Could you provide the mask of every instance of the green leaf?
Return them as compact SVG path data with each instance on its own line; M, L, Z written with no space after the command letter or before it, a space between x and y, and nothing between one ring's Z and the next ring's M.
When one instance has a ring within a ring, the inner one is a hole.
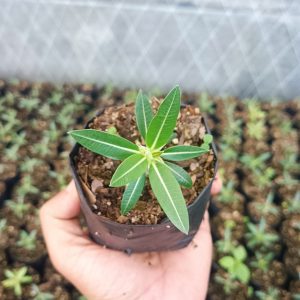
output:
M146 172L148 163L146 157L141 154L134 154L126 159L119 165L112 178L110 184L110 186L114 187L123 186L133 181L134 181L142 175L142 174Z
M137 126L142 137L145 139L149 125L153 117L153 114L151 106L148 99L146 95L143 94L141 90L140 90L137 97L135 108L136 120Z
M154 149L159 149L165 145L169 140L171 136L176 125L177 118L180 110L180 90L178 86L172 89L161 104L156 114L150 123L146 137L146 145L153 150Z
M192 187L192 180L189 174L181 167L175 164L169 162L165 162L166 166L170 169L179 184L185 187L190 188Z
M165 164L160 162L156 162L151 164L149 171L149 177L151 186L154 193L160 205L172 223L181 231L187 235L189 231L189 219L188 212L185 201L182 194L180 187L171 171L169 169Z
M132 155L133 154L138 153L138 146L127 140L119 136L110 134L109 133L91 129L84 129L82 130L78 130L70 131L69 134L81 145L89 150L93 152L107 157L112 159L123 160Z
M234 261L233 257L229 256L225 256L223 257L219 260L219 264L225 269L228 270L232 270L233 267L235 262Z
M244 261L246 259L247 255L247 253L244 247L243 246L239 246L233 250L233 255L236 259L240 261Z
M121 203L121 212L123 215L130 211L135 205L139 198L142 193L145 183L146 176L144 174L137 179L137 180L132 182L128 184L123 195Z
M241 263L239 263L236 267L235 271L237 279L239 279L242 283L247 284L249 281L250 277L250 273L249 269L245 264Z
M212 143L213 140L213 136L210 134L205 134L203 138L203 140L205 144L209 144Z
M165 150L161 156L164 160L165 159L173 161L181 161L186 160L200 156L200 155L208 152L208 149L202 148L204 147L192 146L184 145L181 145L177 146L171 147Z

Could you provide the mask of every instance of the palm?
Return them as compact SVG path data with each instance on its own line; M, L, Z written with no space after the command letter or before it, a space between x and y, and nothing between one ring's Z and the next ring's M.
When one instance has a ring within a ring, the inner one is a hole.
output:
M193 242L186 248L178 251L174 251L157 253L135 254L129 256L123 253L102 248L92 242L84 236L76 238L76 244L72 245L72 254L68 249L69 264L73 269L71 273L76 274L74 280L78 280L80 276L80 284L79 288L92 299L185 299L200 299L204 296L206 291L208 271L204 273L204 270L209 270L211 262L211 238L206 220L202 225ZM97 273L97 277L93 276ZM92 295L89 291L93 291Z
M212 245L207 212L199 230L189 246L180 250L167 252L136 254L129 256L121 252L105 249L91 241L84 233L79 225L78 218L80 211L80 205L74 182L69 187L46 203L41 210L41 222L44 235L50 257L55 267L85 295L91 300L140 299L150 300L161 299L182 299L189 300L205 298L211 261ZM222 183L215 181L213 187L215 193L219 191Z

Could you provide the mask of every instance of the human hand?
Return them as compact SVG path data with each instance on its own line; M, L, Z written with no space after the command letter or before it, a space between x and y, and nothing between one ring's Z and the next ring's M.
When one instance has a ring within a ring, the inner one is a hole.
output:
M59 193L43 205L40 211L41 225L51 261L57 270L76 286L79 291L89 299L94 300L116 300L125 299L132 300L136 299L151 300L159 299L174 300L178 299L193 300L205 299L207 290L212 257L212 242L207 210L199 229L193 240L186 248L174 251L164 252L153 252L128 255L124 253L104 248L93 242L81 228L78 219L80 212L80 203L74 182L72 181L67 188ZM212 194L217 194L222 186L221 180L217 177L212 186Z

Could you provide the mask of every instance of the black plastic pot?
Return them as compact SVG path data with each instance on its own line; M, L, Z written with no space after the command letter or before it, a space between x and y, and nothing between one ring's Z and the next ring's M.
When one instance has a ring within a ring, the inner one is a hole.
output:
M188 206L188 210L190 223L190 230L188 236L181 232L166 218L159 224L153 225L135 225L121 224L113 221L103 216L99 216L92 212L89 204L90 202L88 196L76 171L75 158L79 150L79 146L77 143L72 150L69 157L72 174L81 200L81 209L84 216L92 239L97 243L112 249L124 251L128 253L139 252L174 250L182 248L186 246L190 243L197 231L203 218L205 210L209 201L211 188L217 169L217 152L214 144L211 145L215 156L214 177L206 187L201 192L193 203ZM204 124L208 134L210 132L204 118ZM93 119L88 122L86 129L93 120ZM102 113L101 111L98 115Z

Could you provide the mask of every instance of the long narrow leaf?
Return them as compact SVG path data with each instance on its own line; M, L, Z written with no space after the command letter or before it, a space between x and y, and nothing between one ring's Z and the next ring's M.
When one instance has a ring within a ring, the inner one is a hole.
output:
M136 180L138 178L144 173L146 172L147 166L147 161L146 157L141 154L134 154L126 159L119 165L112 178L110 184L110 186L114 187L123 186L131 182Z
M178 183L183 186L189 188L193 187L192 186L192 180L189 174L181 167L175 164L169 162L165 162L166 166L168 167L175 177Z
M142 193L145 183L145 181L146 177L144 173L142 176L140 176L137 180L130 183L128 185L126 188L121 201L121 214L125 214L131 210L136 204L139 198Z
M165 150L161 156L164 159L175 161L181 161L193 158L200 156L200 155L208 152L210 150L203 147L193 146L180 145L178 146L171 147Z
M172 223L181 231L186 234L188 234L189 228L189 220L188 213L185 201L182 194L180 187L174 176L167 166L162 163L158 162L151 164L149 172L149 177L151 186L154 193L160 205Z
M149 125L153 117L153 114L152 109L147 96L143 94L141 90L140 90L138 94L136 103L135 108L136 120L137 126L142 137L145 139Z
M91 129L84 129L82 130L78 130L70 131L69 133L79 144L93 152L107 157L112 159L123 160L132 155L138 152L138 146L127 140L119 136L110 134L109 133Z
M159 108L157 113L152 120L149 126L146 137L146 144L149 148L154 149L158 149L165 145L169 140L171 136L176 125L177 118L180 110L180 90L178 86L172 89L161 104Z

